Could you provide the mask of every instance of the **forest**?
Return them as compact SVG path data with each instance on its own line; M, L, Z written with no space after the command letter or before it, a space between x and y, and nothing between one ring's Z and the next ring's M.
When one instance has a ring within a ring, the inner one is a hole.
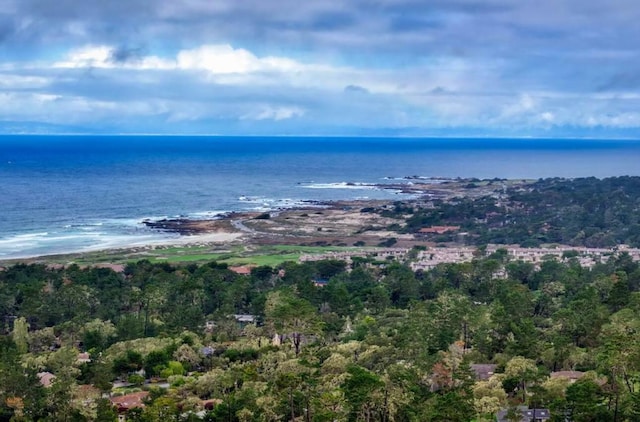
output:
M16 264L0 270L0 314L3 325L0 348L0 420L27 421L115 421L119 415L129 421L493 421L499 411L506 411L506 420L519 420L518 406L549 410L551 421L640 421L640 265L621 252L590 268L583 268L571 254L536 265L509 259L501 250L489 255L480 247L473 262L440 265L432 270L413 272L406 262L322 261L255 267L244 276L219 263L173 265L140 261L128 264L122 273L105 268ZM141 405L125 405L117 399L138 396ZM492 368L484 378L475 371L478 365ZM577 377L553 376L561 371L572 371Z
M406 220L405 232L416 232L422 227L434 225L461 226L461 230L468 234L467 242L476 245L493 244L518 244L524 247L532 247L556 243L575 246L606 247L622 244L640 247L640 177L623 176L602 179L592 178L564 179L560 178L541 179L533 182L508 186L502 185L501 180L477 181L494 186L494 194L475 198L461 196L453 200L435 199L431 207L408 206L398 201L393 212L381 209L377 211ZM435 241L446 242L456 239L455 234L434 237ZM471 183L469 187L474 188L476 184Z

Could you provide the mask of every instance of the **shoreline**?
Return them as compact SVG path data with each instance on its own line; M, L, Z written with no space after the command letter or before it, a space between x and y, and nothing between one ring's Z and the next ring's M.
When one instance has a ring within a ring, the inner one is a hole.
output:
M161 247L193 247L206 246L231 243L241 239L242 233L199 233L201 234L182 235L178 237L153 240L144 240L131 242L126 245L120 245L108 247L98 246L85 248L81 250L58 251L45 254L19 256L7 258L0 258L0 266L8 264L12 265L17 263L43 261L52 260L64 257L79 257L99 253L116 253L120 252L124 255L135 251L152 250Z
M145 239L135 240L135 236L123 243L111 246L98 245L74 250L62 250L41 254L29 254L4 258L0 257L0 264L55 259L67 256L77 256L100 253L110 254L120 251L125 255L130 251L151 251L158 247L216 246L238 244L248 247L279 244L309 246L352 246L357 245L376 246L390 238L396 239L400 246L408 247L426 243L411 234L402 234L387 228L398 221L373 213L363 211L369 208L391 208L393 203L423 203L435 200L446 200L456 197L479 197L492 192L496 187L511 184L525 184L531 181L522 180L455 178L407 176L374 185L381 190L402 191L405 196L397 200L387 199L362 199L317 201L311 200L288 207L278 207L268 210L249 210L221 213L209 218L178 217L174 218L146 219L139 221L153 234L158 235L158 239Z
M223 214L211 219L192 219L181 217L173 219L163 218L155 221L149 220L140 222L159 234L164 233L172 237L149 240L131 241L126 244L108 247L97 246L80 250L58 251L45 254L38 254L7 258L0 258L0 266L12 265L25 262L74 261L92 255L104 255L119 256L152 254L156 249L187 248L204 248L209 250L236 245L240 245L247 248L279 244L309 246L325 244L334 246L342 236L336 233L329 242L321 240L331 233L318 230L318 225L328 225L329 221L342 220L346 213L352 216L346 221L353 232L366 225L367 213L360 219L360 209L370 206L378 206L391 203L385 200L359 200L315 202L311 205L275 209L263 212L249 211L235 211ZM281 227L273 227L288 220L296 221L297 231L289 233ZM379 232L376 238L385 233ZM342 233L348 237L350 233Z

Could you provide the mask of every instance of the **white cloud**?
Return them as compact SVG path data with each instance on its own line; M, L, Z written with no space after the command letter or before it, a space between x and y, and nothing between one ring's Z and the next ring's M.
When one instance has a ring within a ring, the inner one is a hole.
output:
M636 112L624 112L626 113L605 114L591 115L579 123L589 126L599 126L625 128L635 128L640 127L640 113Z
M185 48L163 56L144 53L148 47L132 48L101 44L87 45L71 50L58 61L0 63L0 89L13 95L1 97L0 112L6 118L67 122L73 119L91 126L91 121L141 121L140 116L154 118L153 122L180 123L201 127L216 121L223 127L241 119L242 129L263 125L280 126L277 122L290 121L286 125L297 125L303 132L307 126L387 128L391 127L504 128L511 130L538 128L544 129L565 125L584 127L640 127L639 107L640 95L636 90L583 92L571 86L536 83L521 78L531 74L505 60L463 56L455 57L434 56L402 66L373 66L369 63L350 62L331 57L268 55L222 43ZM372 95L350 95L358 87Z
M11 90L33 89L42 88L48 85L50 81L49 78L37 76L30 76L10 74L0 74L0 89L13 89Z
M254 55L243 49L234 49L230 46L226 45L208 45L195 49L182 51L177 54L177 67L181 69L191 70L196 69L203 69L215 74L244 73L248 73L253 72L259 69L260 62Z
M433 88L434 84L456 90L464 90L468 82L468 64L459 59L447 61L438 61L426 66L412 69L390 70L362 69L309 62L307 63L287 57L277 56L268 56L260 57L248 50L225 44L212 44L178 51L173 57L162 57L155 55L134 56L129 60L113 60L117 52L117 47L102 45L89 45L70 51L63 60L54 63L52 67L74 69L93 68L135 70L139 71L154 70L190 72L201 72L206 81L218 84L252 86L283 86L319 88L338 93L343 92L345 86L363 86L371 93L397 95L409 97L417 91L426 91Z
M554 122L555 117L553 113L549 112L544 112L540 115L540 119L545 122L552 123Z
M345 86L356 84L364 84L370 92L385 93L399 92L405 88L398 87L397 76L389 72L379 72L332 66L328 64L306 63L286 57L278 56L259 57L246 49L235 48L227 44L215 44L180 50L172 57L161 57L154 55L135 56L128 60L114 60L117 51L115 47L103 45L90 45L70 51L64 59L54 63L52 67L74 69L91 68L140 71L139 78L143 78L142 71L175 71L195 74L184 76L190 79L212 84L251 87L272 86L277 87L318 88L333 92L342 92Z
M36 120L41 122L66 124L71 123L83 123L90 122L96 119L109 119L115 116L147 116L155 114L157 108L154 101L146 101L120 102L100 100L79 96L65 96L41 93L0 93L0 112L1 120Z
M304 65L288 58L278 57L271 57L259 58L247 50L239 48L235 49L229 45L206 45L195 49L180 51L177 56L177 67L181 69L198 69L205 70L213 74L242 74L258 72L292 72L304 69Z
M536 107L536 102L534 98L529 94L521 94L515 103L508 104L502 111L502 118L510 118L524 114L527 114L533 111Z
M146 70L156 69L161 70L202 70L215 75L240 74L246 74L262 72L295 72L315 68L285 57L268 56L260 58L249 51L241 48L234 48L227 44L218 44L214 45L205 45L192 49L179 50L175 58L169 59L151 55L138 58L134 60L120 62L112 60L116 47L104 45L95 46L91 45L72 50L63 61L55 62L53 67L64 68L81 68L86 67L135 69Z
M52 67L65 68L103 67L113 67L109 60L110 57L114 49L106 45L94 46L90 45L75 49L69 52L65 60L63 61L54 63Z
M306 113L302 108L285 106L267 106L269 105L260 107L260 109L254 112L247 114L242 117L243 120L269 120L280 121L302 116Z

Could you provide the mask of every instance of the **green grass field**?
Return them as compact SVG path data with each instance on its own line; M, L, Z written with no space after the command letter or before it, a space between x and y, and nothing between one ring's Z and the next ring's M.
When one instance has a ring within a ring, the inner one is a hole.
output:
M81 254L63 255L38 258L37 262L66 264L73 263L80 265L89 265L101 263L123 263L134 262L145 259L155 263L160 262L177 263L199 263L213 261L235 265L263 265L274 266L289 261L296 261L304 254L320 254L335 251L351 251L361 249L353 247L319 246L275 245L252 247L237 245L228 249L218 250L210 246L174 246L126 250L124 249L100 251Z

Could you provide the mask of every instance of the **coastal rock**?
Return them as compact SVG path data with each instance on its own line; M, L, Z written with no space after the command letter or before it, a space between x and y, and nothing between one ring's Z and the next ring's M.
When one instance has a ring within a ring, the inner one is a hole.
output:
M163 219L155 221L149 220L142 221L144 225L152 229L166 232L175 233L182 235L192 235L208 233L217 231L221 231L220 220L196 220L185 218L176 218L174 219Z

